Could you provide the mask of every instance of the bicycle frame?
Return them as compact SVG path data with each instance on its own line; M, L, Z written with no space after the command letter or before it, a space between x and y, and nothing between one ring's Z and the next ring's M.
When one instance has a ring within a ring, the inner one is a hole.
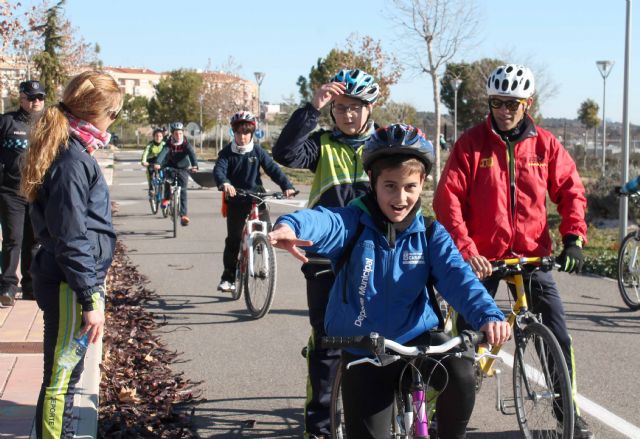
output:
M516 326L521 327L520 318L528 312L528 303L525 291L523 273L519 273L506 276L503 278L507 283L515 286L516 296L516 300L508 317L507 321L512 328ZM487 376L493 376L494 372L493 367L495 360L503 345L496 345L492 347L491 354L494 356L490 357L485 361L480 362L482 372ZM542 257L524 257L522 258L513 258L502 260L506 266L517 266L523 264L536 264L542 262Z
M257 234L262 234L266 235L266 233L268 226L267 222L260 220L259 213L259 205L263 203L258 203L257 199L252 197L252 201L251 210L245 222L242 234L242 251L244 256L243 261L244 264L248 264L248 274L250 277L255 275L254 270L253 252L248 251L252 246L253 240ZM243 270L247 268L242 266Z

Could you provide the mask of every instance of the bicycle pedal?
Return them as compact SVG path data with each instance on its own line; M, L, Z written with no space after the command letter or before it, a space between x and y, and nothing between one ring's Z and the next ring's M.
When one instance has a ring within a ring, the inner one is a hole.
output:
M515 405L516 407L515 399L513 398L506 398L501 400L499 404L501 413L505 415L511 416L516 414Z

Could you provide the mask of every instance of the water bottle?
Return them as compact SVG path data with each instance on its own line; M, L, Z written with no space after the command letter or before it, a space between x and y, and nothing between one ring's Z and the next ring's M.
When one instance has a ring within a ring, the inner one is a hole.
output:
M58 363L61 367L72 371L75 367L84 356L88 347L88 334L85 334L80 337L74 337L62 353L59 359Z

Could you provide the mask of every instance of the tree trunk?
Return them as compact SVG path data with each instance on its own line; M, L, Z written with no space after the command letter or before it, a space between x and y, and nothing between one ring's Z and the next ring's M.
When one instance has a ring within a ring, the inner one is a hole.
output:
M440 180L440 142L437 141L440 139L440 87L438 87L439 82L438 73L432 71L431 77L433 88L433 107L435 111L436 118L435 123L435 134L432 141L436 159L433 168L433 190L437 187Z

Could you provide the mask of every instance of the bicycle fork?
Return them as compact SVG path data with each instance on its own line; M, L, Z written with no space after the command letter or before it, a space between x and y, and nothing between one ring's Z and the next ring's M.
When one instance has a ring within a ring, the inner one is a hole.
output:
M428 419L426 409L426 394L425 389L418 371L412 369L412 383L411 390L406 393L405 399L404 412L402 415L402 426L403 424L402 438L409 438L409 432L414 432L413 438L429 438L428 425Z

